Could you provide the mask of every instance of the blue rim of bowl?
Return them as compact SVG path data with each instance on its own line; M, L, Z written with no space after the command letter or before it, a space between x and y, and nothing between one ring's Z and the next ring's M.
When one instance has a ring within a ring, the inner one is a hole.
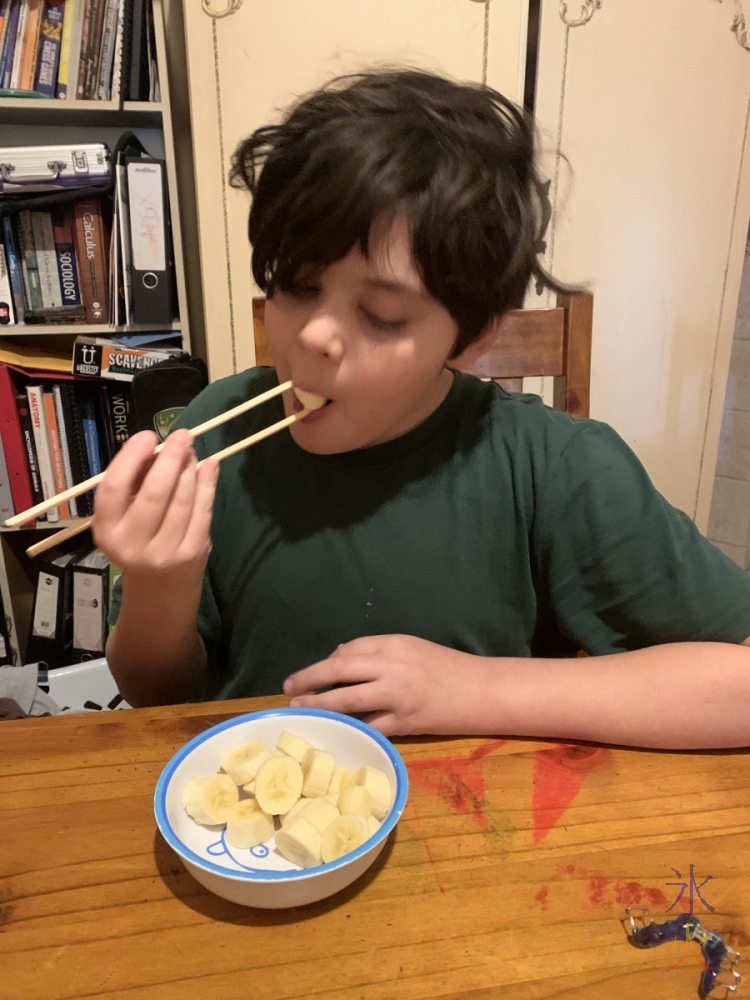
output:
M154 808L157 826L167 842L178 854L203 870L228 878L255 883L295 881L337 869L351 863L372 849L374 840L385 840L398 821L405 806L408 790L408 776L403 759L387 738L368 725L352 717L322 709L282 708L243 714L212 727L190 740L170 759L159 777L154 794ZM231 869L212 863L190 849L175 833L166 813L166 796L170 781L179 765L198 746L219 732L249 721L272 717L296 716L326 718L352 727L366 734L384 750L394 769L396 777L396 796L391 810L379 830L358 848L339 859L313 868L283 871L244 872Z

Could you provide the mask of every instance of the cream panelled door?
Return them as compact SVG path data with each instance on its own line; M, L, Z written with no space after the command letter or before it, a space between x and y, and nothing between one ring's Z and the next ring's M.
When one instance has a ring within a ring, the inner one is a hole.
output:
M236 144L255 128L273 119L294 98L336 74L379 63L406 63L444 72L461 79L486 80L515 99L522 94L527 0L238 0L184 0L184 10L196 177L208 362L212 380L254 364L251 317L252 283L246 225L249 197L229 187L226 178Z
M595 295L592 373L592 415L611 423L638 453L658 487L705 530L711 496L731 341L750 206L750 154L748 150L748 115L750 108L750 57L742 5L750 16L748 0L546 0L543 7L536 111L551 152L560 147L571 166L551 155L548 164L554 210L548 241L547 263L561 279L590 282Z

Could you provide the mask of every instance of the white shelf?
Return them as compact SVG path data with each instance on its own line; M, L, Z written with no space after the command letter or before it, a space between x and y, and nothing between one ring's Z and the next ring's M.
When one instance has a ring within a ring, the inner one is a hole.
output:
M70 335L115 337L119 334L134 334L153 331L178 332L182 331L182 326L179 320L175 320L171 325L145 325L115 326L104 324L18 324L10 326L0 326L0 338L33 336L40 335Z

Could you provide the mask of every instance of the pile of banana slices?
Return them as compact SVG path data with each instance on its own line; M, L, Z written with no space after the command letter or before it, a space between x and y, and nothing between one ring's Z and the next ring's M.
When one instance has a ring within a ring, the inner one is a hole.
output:
M282 732L273 751L262 740L251 740L226 753L220 761L222 773L193 778L183 789L183 805L190 816L201 825L226 826L226 840L236 848L249 848L266 843L275 835L275 847L282 856L301 868L309 868L336 860L360 846L379 829L392 804L391 785L386 772L366 765L357 770L337 765L334 755L289 732ZM240 798L241 790L249 797Z

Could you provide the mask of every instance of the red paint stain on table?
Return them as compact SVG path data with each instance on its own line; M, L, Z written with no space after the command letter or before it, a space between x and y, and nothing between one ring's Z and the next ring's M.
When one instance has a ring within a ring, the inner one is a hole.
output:
M538 843L547 835L579 793L587 775L602 764L608 754L605 749L562 744L551 749L535 751L532 805L534 831L533 842Z
M472 816L480 829L486 830L489 825L484 809L486 787L483 770L482 759L503 744L506 740L494 740L483 744L467 756L440 757L408 762L407 766L410 782L423 791L436 794L456 812Z
M445 895L445 889L442 884L433 858L429 843L423 832L416 806L412 800L408 800L407 805L407 810L411 812L411 819L418 836L423 843L429 863L439 890L442 895Z
M570 865L557 865L557 872L562 875L579 875L587 879L588 902L595 908L609 910L631 906L644 905L666 910L669 900L660 888L643 884L637 881L608 877L590 870ZM682 910L689 904L683 906L684 896L679 905Z
M545 885L539 889L534 898L536 903L538 903L542 910L547 910L547 904L549 888Z

